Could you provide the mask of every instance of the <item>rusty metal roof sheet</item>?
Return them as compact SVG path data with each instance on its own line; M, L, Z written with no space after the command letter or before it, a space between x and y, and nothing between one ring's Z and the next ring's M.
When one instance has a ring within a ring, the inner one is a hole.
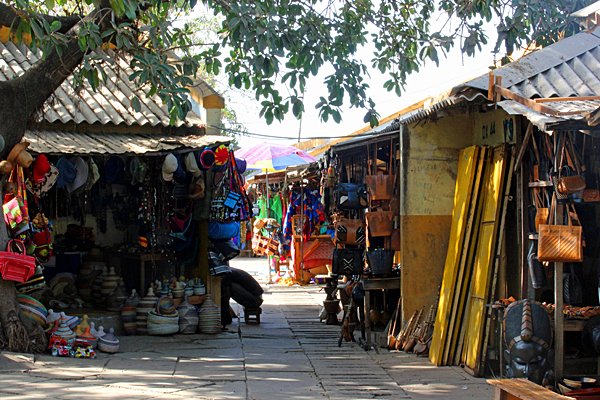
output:
M169 111L158 95L147 97L150 87L138 89L129 80L128 76L133 73L124 57L118 56L111 50L106 50L107 56L116 61L112 66L105 62L103 68L107 74L107 83L102 85L94 92L87 81L79 88L74 87L74 76L69 76L54 93L44 106L42 119L48 122L61 122L113 124L135 125L168 126L170 121ZM40 59L41 51L34 53L25 44L18 46L10 42L0 43L0 80L7 80L21 75ZM190 127L205 124L198 115L190 111L184 121L177 121L176 126L184 125ZM141 103L141 112L134 111L130 104L130 100L135 91Z
M82 133L54 130L34 131L25 132L24 140L31 143L29 148L32 152L49 155L56 154L82 154L105 155L132 154L159 155L168 152L176 152L185 150L202 148L218 144L228 144L231 139L225 136L212 136L208 135L200 136L195 135L183 136L150 134L120 134L100 132L88 133Z

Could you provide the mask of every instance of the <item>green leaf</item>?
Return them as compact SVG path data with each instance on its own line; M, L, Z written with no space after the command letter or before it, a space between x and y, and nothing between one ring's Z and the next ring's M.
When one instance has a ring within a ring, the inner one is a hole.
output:
M141 111L141 105L140 101L138 97L134 95L131 100L131 104L134 111L139 112Z
M45 4L48 9L48 10L52 10L53 9L55 5L55 1L53 0L45 0Z

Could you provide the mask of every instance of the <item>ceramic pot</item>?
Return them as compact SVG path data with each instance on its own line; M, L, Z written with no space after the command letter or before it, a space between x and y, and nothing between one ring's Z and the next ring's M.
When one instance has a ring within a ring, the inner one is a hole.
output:
M136 313L136 309L140 299L134 288L130 297L124 302L121 313L121 318L123 325L125 333L129 335L137 335Z
M187 295L183 301L177 309L179 316L179 332L185 334L192 334L196 332L198 325L199 320L197 308L188 302Z
M98 348L100 351L112 354L116 353L119 349L120 344L119 340L115 337L113 328L110 328L109 332L102 337L98 339Z
M221 319L220 310L218 306L214 303L209 295L207 295L202 307L199 311L199 319L198 328L200 333L211 334L221 333Z
M138 334L143 335L147 334L147 324L148 312L154 309L156 302L158 299L155 295L153 289L149 288L147 296L140 300L136 308L136 323Z

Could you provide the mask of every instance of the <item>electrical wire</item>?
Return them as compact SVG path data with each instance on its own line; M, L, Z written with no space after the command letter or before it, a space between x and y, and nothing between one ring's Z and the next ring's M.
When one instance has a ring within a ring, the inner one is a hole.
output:
M277 140L295 140L295 138L287 137L275 136L257 133L253 133L234 129L210 125L204 125L207 127L223 131L241 135L242 136L263 138ZM352 134L333 137L329 136L321 136L303 137L302 140L325 139L331 139L354 138L359 138L364 137L364 138L380 136L381 134L398 133L400 129L396 129L388 132L378 132L359 134Z

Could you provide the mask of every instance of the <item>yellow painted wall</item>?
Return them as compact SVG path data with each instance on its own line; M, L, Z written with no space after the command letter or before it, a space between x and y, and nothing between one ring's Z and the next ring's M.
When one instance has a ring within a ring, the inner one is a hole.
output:
M408 319L414 311L423 308L426 312L432 304L437 302L444 269L451 224L459 151L472 145L474 120L465 114L458 116L450 116L431 122L410 125L405 131L402 144L404 173L401 179L402 193L402 268L403 319Z
M516 139L516 123L515 116L507 114L503 109L499 108L498 109L483 113L475 113L473 116L474 125L473 130L473 145L481 145L496 146L506 142L511 143L515 143Z

